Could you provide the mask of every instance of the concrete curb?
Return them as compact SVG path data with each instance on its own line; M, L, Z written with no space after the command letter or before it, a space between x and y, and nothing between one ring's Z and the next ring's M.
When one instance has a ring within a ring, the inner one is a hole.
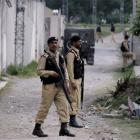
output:
M6 86L8 82L8 78L4 77L1 78L5 80L0 80L0 90L1 90Z

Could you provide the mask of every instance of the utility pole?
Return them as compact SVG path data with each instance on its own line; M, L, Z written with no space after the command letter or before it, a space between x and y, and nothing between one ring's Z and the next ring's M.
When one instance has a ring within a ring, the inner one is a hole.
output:
M133 2L133 12L132 10L133 20L134 20L136 16L136 10L137 4L136 6L137 0L132 0Z
M16 66L20 65L23 66L24 56L22 55L24 55L23 51L24 53L24 10L25 12L24 4L25 0L16 0L16 21L15 36L15 64Z
M68 7L68 0L63 0L62 3L62 14L65 15L66 19L66 22L68 22L68 12L69 14Z
M38 53L38 20L37 22L38 17L38 13L37 0L36 1L36 41L35 45L36 43L35 50L35 58L37 61Z
M94 24L96 25L97 20L96 22L97 18L96 16L97 14L97 0L92 0L92 24Z
M122 31L124 31L124 0L120 0L120 22Z
M62 0L62 15L65 15L65 0Z
M68 0L66 0L66 20L68 24L68 11L69 13L68 8Z
M3 61L2 53L2 49L3 51L2 46L3 48L2 40L2 36L3 22L3 7L4 5L2 0L0 0L0 74L1 76L2 67L3 62L2 59Z
M132 0L133 5L132 14L132 21L134 21L136 17L136 10L137 4L137 0ZM131 45L131 50L133 53L134 47L134 36L132 32Z

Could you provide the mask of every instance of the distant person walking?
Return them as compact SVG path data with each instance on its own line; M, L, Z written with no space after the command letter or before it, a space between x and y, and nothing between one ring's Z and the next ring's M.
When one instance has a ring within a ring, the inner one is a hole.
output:
M98 25L96 29L96 42L99 42L100 39L103 44L102 34L102 30L100 25Z
M115 33L115 27L113 23L111 23L111 32L114 33Z
M115 27L113 23L111 23L111 29L110 27L111 35L111 40L116 43L114 35L115 33Z

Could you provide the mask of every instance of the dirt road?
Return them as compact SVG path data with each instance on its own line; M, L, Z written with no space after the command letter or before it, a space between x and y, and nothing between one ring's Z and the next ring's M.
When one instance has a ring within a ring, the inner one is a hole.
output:
M96 44L95 53L95 63L93 66L85 65L85 91L84 106L84 110L80 112L81 120L79 117L79 121L85 125L86 125L86 128L76 129L69 127L72 132L76 134L76 138L60 137L58 136L60 124L59 123L56 110L53 105L45 122L43 125L43 130L50 136L47 138L42 138L40 139L55 140L113 140L120 140L119 135L119 130L107 125L103 118L100 117L87 111L87 107L98 95L105 94L107 90L113 87L116 81L113 76L116 70L121 67L119 55L120 55L119 49L118 49L117 45L112 42L110 44L110 38L105 38L103 44L101 43ZM0 96L0 140L29 140L38 139L31 134L34 126L34 119L38 109L40 101L41 95L41 83L38 77L26 79L14 77L11 79L12 83ZM121 36L117 36L118 39Z

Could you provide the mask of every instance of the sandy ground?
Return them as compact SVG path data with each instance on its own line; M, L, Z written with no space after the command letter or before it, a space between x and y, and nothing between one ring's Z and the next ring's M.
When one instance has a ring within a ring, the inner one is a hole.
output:
M121 68L121 63L119 45L112 42L110 37L106 37L103 44L99 42L95 47L95 64L90 66L91 65L85 65L85 84L84 109L80 112L78 120L83 124L86 125L86 128L79 129L75 129L70 127L68 128L77 136L74 138L62 137L58 136L60 126L55 106L53 105L50 110L49 114L43 125L43 129L45 133L46 133L50 136L46 138L38 138L32 135L32 131L34 126L34 119L36 115L40 103L41 93L41 83L38 77L26 79L14 77L11 80L12 84L1 94L0 99L0 140L30 140L37 139L60 140L117 140L121 140L119 133L119 129L115 128L111 126L107 125L104 119L88 111L88 107L94 99L98 96L104 95L109 89L113 89L116 81L113 75L115 74L117 69ZM114 36L119 43L121 39L121 35Z

